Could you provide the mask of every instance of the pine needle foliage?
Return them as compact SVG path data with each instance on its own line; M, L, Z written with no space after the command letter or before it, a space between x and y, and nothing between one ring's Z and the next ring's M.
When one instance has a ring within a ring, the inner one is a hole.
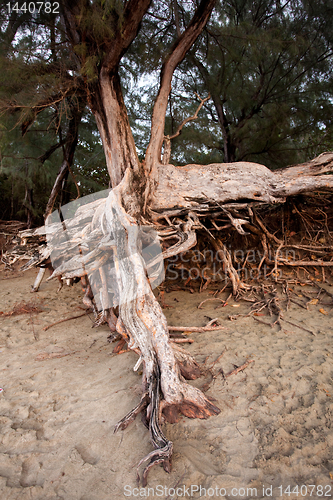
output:
M174 74L164 134L172 136L185 118L193 115L201 98L211 96L200 111L197 119L184 126L180 135L172 141L171 161L177 164L248 160L262 163L272 168L304 161L333 148L333 71L333 7L325 0L292 0L285 2L278 0L218 0L214 11L205 29ZM108 55L118 35L125 26L124 15L128 3L124 0L61 0L61 9L68 2L74 7L81 35L77 40L69 40L62 15L47 15L43 10L33 15L23 11L9 13L5 4L0 9L0 168L1 212L3 217L32 214L37 224L42 217L46 199L64 159L66 142L71 121L77 111L80 116L79 133L71 170L64 187L67 200L78 196L74 178L82 194L105 188L109 182L97 128L89 109L102 62ZM144 17L138 34L121 60L119 71L126 104L139 156L143 160L150 134L152 108L158 89L158 77L161 65L172 45L185 30L196 7L195 0L155 0ZM78 111L83 102L88 102L85 111Z

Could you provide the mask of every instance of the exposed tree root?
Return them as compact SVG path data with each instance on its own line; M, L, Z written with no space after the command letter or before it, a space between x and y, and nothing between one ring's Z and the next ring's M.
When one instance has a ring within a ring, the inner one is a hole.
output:
M137 468L137 472L141 465L148 462L144 469L142 476L142 485L146 487L148 472L153 466L162 462L164 470L168 473L171 472L171 463L173 448L173 443L165 437L160 427L160 385L161 385L159 368L155 364L153 376L148 383L150 404L149 413L149 429L151 441L155 449L140 461Z
M114 430L115 434L118 430L123 430L127 428L135 419L142 411L146 410L147 407L149 403L149 396L148 392L145 392L142 396L140 401L138 405L120 420L116 426Z
M55 322L43 328L44 331L46 331L54 326L55 326L61 323L75 319L82 317L87 315L87 312L77 315L62 319Z
M190 354L175 343L175 338L170 344L172 346L177 363L180 370L181 375L187 380L194 380L201 376L201 370L199 366L194 359Z
M171 466L172 444L163 434L160 427L162 421L176 422L179 413L191 418L206 418L220 411L202 392L183 381L198 378L202 370L188 354L169 338L169 331L213 331L222 328L213 321L205 327L169 327L150 286L154 278L147 279L147 271L140 254L137 219L129 215L128 207L136 206L130 195L131 175L128 171L122 182L110 194L106 200L99 200L86 207L81 207L67 225L68 239L57 247L58 255L53 277L61 275L65 278L80 276L85 290L84 303L95 311L95 326L107 321L114 338L120 335L123 340L116 350L123 353L125 344L140 355L138 364L143 362L144 392L140 404L121 420L116 429L123 429L141 412L149 429L154 450L140 462L139 467L144 466L141 482L146 483L148 472L154 464L161 463L168 472ZM286 296L287 308L294 299L289 284L302 281L319 286L315 281L319 275L325 282L332 274L333 249L330 223L333 215L331 195L322 194L314 199L308 195L304 204L295 198L285 205L262 204L266 199L263 193L261 203L215 201L207 192L203 197L201 185L194 188L198 191L198 199L183 200L182 205L159 214L151 212L155 227L160 237L166 262L166 283L163 290L188 289L182 285L181 280L191 281L191 290L212 287L217 279L218 287L211 300L226 304L220 295L227 287L231 288L235 300L245 300L252 303L249 314L264 324L281 326L284 320L276 286L282 284ZM49 258L53 242L60 241L52 237L47 247L42 247L39 259L33 258L25 267L40 263ZM271 324L258 318L262 310L272 317ZM324 167L305 167L305 171L323 173ZM24 231L22 237L27 239L42 233ZM161 256L150 263L152 268L161 264ZM237 172L229 166L227 174L234 178ZM332 170L332 159L329 155L326 171ZM91 220L82 231L81 220ZM170 279L171 272L176 272L177 281ZM321 198L321 213L316 209ZM292 182L295 169L287 179ZM193 266L197 269L197 277L193 276ZM321 286L316 295L325 293ZM316 268L327 271L320 275ZM184 269L189 274L180 276ZM62 228L54 228L55 234ZM77 248L83 250L78 256Z
M176 331L196 332L212 331L224 329L224 327L218 324L214 326L213 327L214 323L218 323L218 318L215 319L210 321L207 325L202 327L172 326L168 326L168 330L171 332L173 331L178 332Z
M200 375L200 370L192 358L176 345L172 348L169 342L167 323L160 307L148 284L143 263L138 250L137 232L135 221L127 215L121 204L121 187L112 190L107 201L105 212L107 224L115 242L114 260L119 299L119 314L117 324L117 330L125 339L131 349L139 349L144 362L144 375L149 397L149 404L147 408L147 418L151 438L155 451L148 455L139 465L148 462L143 472L142 480L145 485L148 472L155 463L162 463L166 471L170 470L171 465L172 443L165 438L159 426L161 411L173 407L190 417L205 418L220 411L197 389L192 387L181 381L179 374L179 368L183 376L192 379ZM129 417L130 419L138 412L137 408ZM128 421L127 417L122 422L122 427Z
M182 338L170 336L172 339L173 343L193 343L194 341L193 339L187 338Z
M165 400L160 400L161 377L158 365L155 363L153 373L148 383L148 390L143 395L139 404L120 421L115 428L115 432L120 429L123 430L133 421L140 412L143 412L145 421L149 429L151 441L155 449L139 462L137 470L144 464L146 464L142 474L142 485L146 487L148 472L153 466L158 464L162 464L165 471L170 473L173 448L173 443L166 438L162 431L160 426L161 414L163 412L164 418L171 423L177 422L178 411L190 418L207 418L213 414L217 414L221 411L206 399L200 391L193 388L192 398L195 393L197 402L201 402L199 406L190 400L185 400L180 404L167 404ZM140 480L139 471L138 478Z

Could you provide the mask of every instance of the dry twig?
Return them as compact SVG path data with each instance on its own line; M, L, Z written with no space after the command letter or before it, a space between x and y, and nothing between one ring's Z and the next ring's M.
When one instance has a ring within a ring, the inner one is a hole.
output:
M79 315L74 316L60 320L49 325L43 328L44 331L46 331L52 327L58 324L71 320L79 318L87 315L87 312L86 312Z

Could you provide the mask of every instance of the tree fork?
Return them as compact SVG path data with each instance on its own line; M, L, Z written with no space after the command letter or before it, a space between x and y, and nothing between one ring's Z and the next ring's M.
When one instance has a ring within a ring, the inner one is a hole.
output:
M121 182L127 168L131 168L137 175L140 173L140 165L125 106L121 89L119 76L117 70L110 74L107 68L102 68L100 73L98 82L93 87L91 91L94 99L91 101L91 105L101 137L105 154L108 171L111 179L111 184L113 188Z

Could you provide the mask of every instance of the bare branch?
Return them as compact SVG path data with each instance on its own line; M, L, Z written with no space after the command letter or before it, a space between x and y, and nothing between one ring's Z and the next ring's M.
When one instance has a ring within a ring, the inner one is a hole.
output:
M22 111L23 109L27 109L24 120L21 126L22 136L24 136L29 128L33 123L40 112L63 101L69 95L74 91L74 87L70 87L66 89L48 97L43 99L36 104L32 106L25 106L14 104L6 110L18 111Z
M170 141L180 135L183 127L185 125L190 121L194 120L198 118L198 114L205 102L209 100L211 96L210 97L210 93L206 98L202 99L196 92L196 96L200 101L200 103L196 111L193 116L187 118L182 121L177 130L176 133L169 137Z
M38 157L38 160L40 160L42 164L43 163L60 147L61 147L66 144L66 140L63 140L53 145L42 155Z
M196 97L200 100L200 103L196 111L192 116L188 117L182 121L177 130L176 133L171 136L165 136L164 139L164 152L162 162L164 164L168 164L170 159L171 153L171 140L177 137L181 134L182 128L189 122L194 120L198 118L198 114L204 103L210 99L210 94L204 99L203 99L196 93L195 92Z

